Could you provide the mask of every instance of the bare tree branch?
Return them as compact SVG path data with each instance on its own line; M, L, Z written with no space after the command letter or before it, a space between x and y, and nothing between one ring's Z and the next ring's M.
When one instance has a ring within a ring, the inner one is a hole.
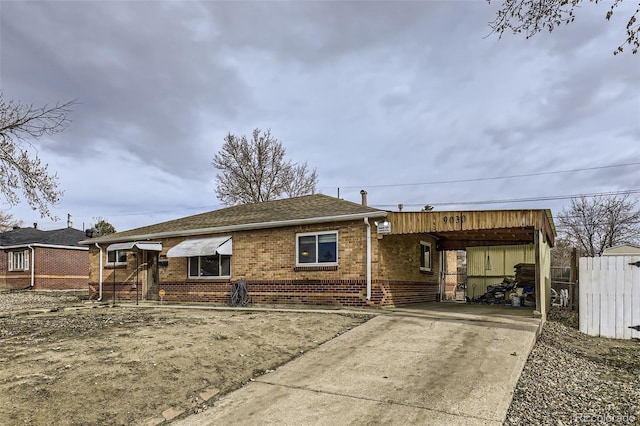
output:
M63 193L58 187L58 178L56 174L49 174L48 164L43 164L37 153L30 153L35 150L29 139L37 139L45 135L50 135L63 131L69 124L68 116L75 101L71 101L51 107L46 105L40 108L10 100L5 102L4 94L0 91L0 191L10 205L17 205L20 201L19 191L33 209L39 211L41 217L48 217L55 219L50 211L50 207L58 202Z
M576 9L580 8L587 0L504 0L493 21L489 22L492 34L497 33L501 39L505 31L510 31L514 34L523 34L527 39L544 30L551 32L558 27L574 22L576 15ZM629 46L633 54L637 53L640 46L640 26L637 22L637 17L640 12L640 2L639 6L631 16L627 22L624 41L614 50L613 54L616 55L624 51L625 46ZM622 0L613 0L604 18L609 21ZM602 0L588 0L593 3L598 3ZM487 0L488 4L493 0Z
M24 222L21 220L16 220L12 214L0 212L0 232L5 232L10 230L17 226L23 226Z
M306 162L290 166L288 172L289 176L285 180L283 190L288 197L296 197L314 193L316 188L318 179L316 169L309 172L307 167L308 167Z

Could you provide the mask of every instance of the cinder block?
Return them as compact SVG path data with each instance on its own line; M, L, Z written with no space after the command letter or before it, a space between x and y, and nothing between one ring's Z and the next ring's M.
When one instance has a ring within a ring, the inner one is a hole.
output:
M179 409L172 407L162 412L162 415L165 420L170 421L181 415L186 411Z

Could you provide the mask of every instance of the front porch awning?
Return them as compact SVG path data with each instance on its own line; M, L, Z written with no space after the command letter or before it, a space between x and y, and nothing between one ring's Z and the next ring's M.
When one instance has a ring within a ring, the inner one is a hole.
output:
M232 240L231 236L224 236L222 237L216 237L201 239L189 239L182 242L171 248L167 253L167 257L190 257L214 255L217 253L221 255L232 255Z
M142 242L134 241L132 242L118 243L112 244L107 247L107 251L121 251L139 249L137 250L156 251L162 251L162 242Z

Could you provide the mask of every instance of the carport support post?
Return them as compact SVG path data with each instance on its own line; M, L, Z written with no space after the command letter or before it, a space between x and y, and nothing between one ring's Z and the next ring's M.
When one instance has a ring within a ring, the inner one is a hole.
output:
M540 234L538 230L534 230L534 239L535 261L535 282L536 304L536 310L541 313L542 313L541 285L540 280L541 280L540 261L540 245L539 234Z

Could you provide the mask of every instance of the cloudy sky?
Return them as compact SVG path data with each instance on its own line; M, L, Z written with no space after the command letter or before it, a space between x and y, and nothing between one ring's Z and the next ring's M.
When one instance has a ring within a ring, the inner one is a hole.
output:
M6 98L40 106L77 99L67 131L33 142L40 156L58 176L65 196L52 210L61 221L44 220L24 203L14 208L0 202L0 208L29 225L36 221L43 230L64 227L69 212L76 228L88 227L98 216L106 219L120 231L223 207L215 196L213 159L227 133L250 135L254 128L269 129L286 147L288 157L318 170L320 192L359 202L359 189L367 189L370 205L394 211L401 202L406 210L418 210L427 203L439 210L531 208L551 208L556 215L571 202L566 196L632 190L640 193L640 55L611 53L624 39L624 26L638 3L625 0L609 23L604 19L608 5L583 4L573 24L528 40L508 34L500 40L488 28L500 2L471 1L351 2L217 1L0 1L0 86Z

